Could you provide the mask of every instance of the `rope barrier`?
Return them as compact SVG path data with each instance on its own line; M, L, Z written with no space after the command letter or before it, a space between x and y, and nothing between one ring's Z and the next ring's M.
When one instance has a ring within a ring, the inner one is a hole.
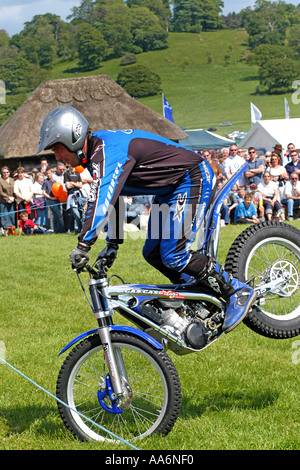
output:
M2 363L8 366L28 381L51 397L55 399L55 400L68 408L72 411L76 413L80 416L96 426L97 427L106 432L116 439L122 442L135 450L140 450L129 442L118 436L104 427L95 422L81 413L75 409L74 409L65 403L50 392L45 389L24 374L13 366L0 356L0 364Z
M3 217L7 215L19 213L17 212L24 212L27 210L25 209L20 209L22 210L18 210L2 213L0 213L0 217ZM45 207L46 209L63 204L59 202L59 203L49 205L45 204ZM33 205L30 206L31 209L38 209L38 206L33 204ZM64 208L63 210L65 210Z

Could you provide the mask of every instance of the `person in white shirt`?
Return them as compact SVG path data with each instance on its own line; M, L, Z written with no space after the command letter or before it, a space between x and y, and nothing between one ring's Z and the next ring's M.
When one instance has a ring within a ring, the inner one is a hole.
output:
M300 182L298 176L299 175L295 172L291 174L291 177L289 181L287 181L285 189L285 197L282 201L282 202L286 207L287 205L287 216L288 220L293 220L294 216L294 209L300 207Z
M279 196L279 192L277 186L277 184L273 181L271 181L270 173L265 171L263 178L263 182L259 184L257 188L260 192L262 196L263 203L265 210L265 215L268 220L272 220L273 211L276 210L277 212L277 217L283 220L285 219L284 212L278 200Z
M17 214L19 219L19 213L25 210L28 214L30 219L33 220L34 216L34 212L31 207L32 203L33 193L34 195L32 179L25 176L25 169L22 167L18 167L16 171L17 171L18 178L14 184L14 193L16 197L17 207Z
M245 164L245 159L237 154L237 147L234 143L230 147L230 155L226 159L224 163L225 171L225 172L227 179L231 179L230 178L241 166ZM244 175L242 175L238 181L238 186L244 186L245 184Z

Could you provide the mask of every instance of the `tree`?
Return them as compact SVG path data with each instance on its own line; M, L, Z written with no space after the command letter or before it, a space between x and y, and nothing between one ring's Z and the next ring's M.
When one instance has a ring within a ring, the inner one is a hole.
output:
M201 25L203 30L205 31L221 29L225 26L220 15L224 6L223 1L219 0L202 0L201 3L202 10L201 13Z
M171 18L171 12L169 2L169 0L127 0L126 5L131 8L133 5L142 6L146 7L158 17L162 26L168 31L168 25Z
M286 8L284 2L273 2L265 0L257 0L253 11L249 8L248 8L241 12L245 27L249 35L249 45L252 50L260 44L283 44L286 36L287 29L290 24L290 10Z
M78 52L79 60L78 64L83 67L87 70L92 70L99 67L101 62L105 56L107 45L106 41L104 39L103 34L90 24L86 23L82 23L78 25L77 32Z
M19 56L15 56L17 57L11 58L0 59L0 74L1 78L5 83L7 91L13 94L24 92L31 91L42 81L48 78L47 72L42 71L39 66L30 64L26 59Z
M240 13L232 12L233 13L229 13L225 16L222 16L223 21L226 27L231 30L236 29L238 29L242 27L242 19Z
M264 67L267 62L271 59L279 58L283 61L288 57L292 58L292 54L290 49L286 46L279 45L275 44L262 44L253 49L253 54L249 56L248 61L249 65L256 65L260 67Z
M111 56L120 57L126 52L139 53L144 51L160 49L168 47L167 38L167 21L170 17L169 0L127 0L125 3L124 0L82 0L80 6L72 8L72 15L68 18L73 18L72 23L77 25L83 21L97 28L103 35L109 47L108 54Z
M174 6L172 22L172 30L180 32L193 32L197 33L203 30L213 30L223 28L224 24L220 15L224 4L222 0L174 0Z
M145 52L147 51L161 49L168 47L167 38L167 33L161 25L157 16L146 7L133 6L130 10L131 24L131 30L133 38L133 44L141 48L141 50Z
M135 33L134 44L138 47L140 47L143 52L164 49L168 47L167 38L167 33L162 28L158 27L153 27L148 30L149 31L139 30Z
M95 23L95 27L100 31L101 31L108 45L111 49L111 55L117 57L121 57L126 51L130 51L132 46L131 18L129 9L124 5L113 4L105 7L105 15L102 22Z
M95 8L95 2L92 0L82 0L80 6L78 7L74 6L71 10L72 13L66 18L68 19L78 19L82 21L92 22L93 15Z
M141 97L155 95L161 92L161 80L159 76L146 67L141 65L134 65L125 68L122 72L120 72L117 78L117 83L125 89L131 96L136 97Z
M200 4L198 0L174 0L174 6L172 22L172 31L183 32L193 32L198 33L202 30L201 23L201 9Z
M296 24L291 27L288 32L287 37L288 41L288 45L292 50L293 52L297 54L298 58L300 57L300 24Z
M264 89L268 94L283 93L290 91L292 86L293 81L299 77L300 69L299 62L288 57L283 60L280 56L279 58L272 58L266 61L259 69L259 80Z
M0 30L0 47L4 46L8 46L9 44L9 40L10 38L8 34L5 30L1 29Z
M25 22L25 27L21 33L13 36L10 43L18 47L21 55L27 59L30 63L38 64L43 68L50 69L57 58L57 54L61 47L63 47L63 36L61 36L62 28L63 23L59 16L46 13L45 15L37 15L29 22Z

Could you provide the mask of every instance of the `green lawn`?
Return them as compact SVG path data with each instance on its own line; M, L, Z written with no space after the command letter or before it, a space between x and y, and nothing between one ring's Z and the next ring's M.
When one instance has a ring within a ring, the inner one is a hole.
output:
M181 378L183 398L181 413L171 433L164 438L153 437L136 444L141 450L262 449L300 449L299 395L299 366L292 361L296 339L279 341L262 338L242 325L199 354L180 357L170 353ZM2 268L0 274L0 297L1 307L0 340L5 344L7 361L45 389L55 394L56 379L64 357L58 357L59 351L79 333L97 326L77 280L69 265L68 256L76 244L76 236L67 234L24 237L0 238ZM58 415L55 400L34 386L3 363L0 367L0 449L71 450L102 449L113 450L112 445L102 444L80 443L69 434ZM144 262L141 252L143 241L128 238L119 252L118 257L110 273L114 272L122 276L126 282L143 282L148 283L165 282L164 278ZM228 248L242 227L230 226L221 228L220 261L224 262ZM92 249L92 258L103 248L105 242L100 239ZM122 323L123 319L116 315L115 323ZM113 448L128 449L123 443Z

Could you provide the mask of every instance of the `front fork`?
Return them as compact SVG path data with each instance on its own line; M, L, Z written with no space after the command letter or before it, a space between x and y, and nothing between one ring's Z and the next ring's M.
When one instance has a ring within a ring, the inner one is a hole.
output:
M111 342L110 325L112 325L112 321L111 317L114 313L106 293L107 282L106 279L91 279L88 281L90 294L92 302L94 314L99 326L98 332L101 343L103 346L105 359L109 373L110 383L108 387L113 389L113 396L110 392L110 398L115 398L123 396L124 392L122 381L119 371L121 371L122 376L126 378L125 382L128 383L126 376L125 367L120 349L116 347L116 354Z

